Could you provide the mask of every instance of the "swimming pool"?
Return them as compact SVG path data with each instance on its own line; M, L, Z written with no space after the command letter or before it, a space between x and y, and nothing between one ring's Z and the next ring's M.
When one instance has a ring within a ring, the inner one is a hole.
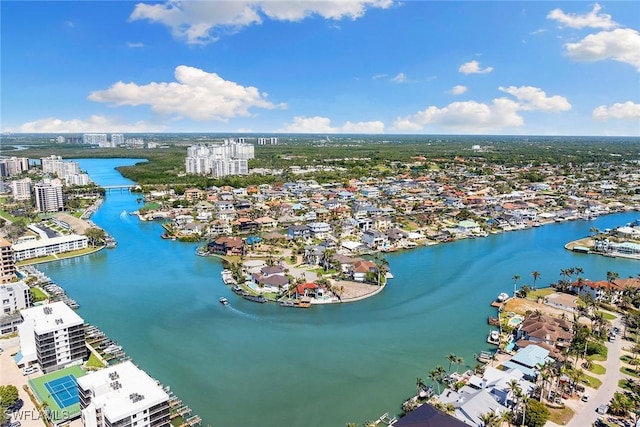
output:
M508 324L508 325L513 327L518 326L521 322L522 324L523 318L520 316L517 315L509 319Z

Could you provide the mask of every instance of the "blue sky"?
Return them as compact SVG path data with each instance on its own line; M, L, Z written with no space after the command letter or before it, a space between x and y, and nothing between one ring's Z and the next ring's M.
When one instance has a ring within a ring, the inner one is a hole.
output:
M640 136L640 6L637 2L459 1L446 2L377 0L321 1L231 1L134 2L122 1L1 1L1 101L0 130L7 132L79 133L90 132L261 132L322 133L598 135Z

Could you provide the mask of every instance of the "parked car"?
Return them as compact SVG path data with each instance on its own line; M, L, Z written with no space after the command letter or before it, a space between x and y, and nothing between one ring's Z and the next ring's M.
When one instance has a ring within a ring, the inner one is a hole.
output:
M590 397L588 394L584 394L581 399L584 402L588 402Z
M38 368L35 366L28 366L23 369L23 375L28 375L33 374L38 372Z
M597 413L603 415L607 413L609 408L608 405L604 404L603 404L599 406L598 406L596 410Z

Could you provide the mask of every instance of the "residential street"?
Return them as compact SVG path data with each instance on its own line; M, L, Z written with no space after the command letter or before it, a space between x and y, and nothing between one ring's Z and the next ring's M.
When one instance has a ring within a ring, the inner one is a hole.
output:
M589 372L589 375L596 376L602 380L602 384L598 390L587 388L587 392L590 396L589 402L575 401L571 401L570 407L575 411L575 415L567 425L571 427L584 427L591 426L596 420L603 416L596 412L596 408L603 404L608 404L612 398L618 386L618 381L624 377L620 370L620 358L623 345L630 343L622 339L619 333L613 343L607 342L608 352L608 356L607 360L603 365L606 369L606 375L595 375ZM612 322L612 326L616 326L622 331L623 326L621 320L617 319ZM556 426L558 425L549 421L545 426Z

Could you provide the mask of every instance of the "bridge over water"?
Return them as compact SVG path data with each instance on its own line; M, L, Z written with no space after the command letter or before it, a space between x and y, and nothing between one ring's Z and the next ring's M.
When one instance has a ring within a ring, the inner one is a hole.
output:
M116 185L102 186L106 191L107 192L111 192L111 190L120 190L120 192L126 191L130 191L134 188L137 187L137 184L124 184L120 185Z

